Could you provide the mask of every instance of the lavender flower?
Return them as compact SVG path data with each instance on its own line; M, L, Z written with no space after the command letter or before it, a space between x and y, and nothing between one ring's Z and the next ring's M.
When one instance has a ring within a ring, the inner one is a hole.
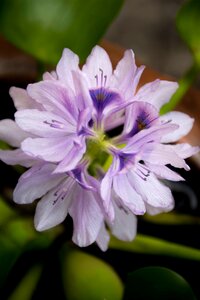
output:
M107 250L109 235L106 226L117 237L122 240L131 240L135 237L137 222L135 215L143 215L146 211L151 214L172 210L174 203L171 191L160 180L165 179L176 181L184 179L167 166L171 165L177 168L190 169L184 160L198 151L198 147L192 147L187 144L172 144L189 132L193 124L193 119L185 114L178 112L172 112L163 116L159 116L160 107L168 101L177 88L177 83L157 80L144 86L137 90L137 86L144 67L136 68L133 51L127 50L114 71L107 53L101 47L96 46L88 58L85 65L80 70L78 56L69 50L65 49L54 73L44 73L43 81L28 85L26 90L15 88L11 88L10 92L17 110L15 114L15 122L11 120L1 120L0 125L0 138L12 146L16 150L0 150L0 159L11 165L18 164L30 168L20 178L14 192L14 201L21 204L30 203L37 199L41 199L37 205L35 217L35 226L38 231L46 230L59 224L65 219L68 214L72 217L74 226L73 241L81 247L96 242L102 250ZM111 138L108 131L123 125L122 134Z

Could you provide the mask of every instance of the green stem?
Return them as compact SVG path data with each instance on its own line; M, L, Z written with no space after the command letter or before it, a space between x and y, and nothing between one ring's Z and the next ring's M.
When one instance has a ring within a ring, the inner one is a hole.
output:
M174 109L181 100L195 80L200 70L200 69L199 65L194 62L194 63L192 66L180 80L179 82L179 86L176 92L172 97L170 101L161 108L160 114L163 114L168 112Z

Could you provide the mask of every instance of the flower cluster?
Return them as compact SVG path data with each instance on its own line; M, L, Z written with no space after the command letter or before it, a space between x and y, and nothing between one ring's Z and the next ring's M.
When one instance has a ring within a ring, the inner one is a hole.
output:
M118 238L122 240L131 240L135 237L137 224L136 215L142 215L146 212L152 214L171 210L174 204L173 197L169 188L163 184L162 179L177 181L184 179L169 167L190 169L184 160L198 151L198 147L192 147L187 144L173 144L191 130L194 120L182 112L172 112L159 117L160 107L168 101L177 88L177 83L159 80L149 83L138 89L137 86L144 68L136 66L133 51L127 50L114 71L110 60L105 50L97 45L92 51L84 66L80 69L78 56L69 50L65 49L55 71L51 73L45 73L41 82L29 84L26 90L12 87L10 93L16 108L15 121L6 119L0 122L0 138L16 149L12 150L0 150L0 159L6 163L13 165L18 164L29 168L20 178L14 192L14 202L21 204L32 203L35 199L40 199L37 205L34 223L38 231L46 230L61 223L69 213L73 220L73 242L80 246L86 246L96 241L102 250L106 250L109 240L109 231Z

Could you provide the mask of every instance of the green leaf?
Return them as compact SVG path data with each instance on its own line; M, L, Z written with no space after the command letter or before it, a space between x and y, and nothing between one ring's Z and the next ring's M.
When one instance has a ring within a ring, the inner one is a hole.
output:
M123 300L130 300L134 299L141 300L167 300L171 299L182 300L194 300L196 299L190 286L186 280L178 274L173 271L166 268L158 267L146 267L129 274L126 287L125 288L125 294Z
M110 248L127 251L147 254L158 255L172 256L173 257L192 260L200 261L200 250L185 246L170 242L157 238L138 234L133 242L125 242L115 239L117 238L112 237L110 243Z
M200 64L200 1L198 0L190 0L184 4L177 15L176 23L179 34L188 46L192 52L197 63Z
M146 214L142 217L143 219L152 223L166 225L200 225L200 218L196 216L193 216L185 214L181 214L173 212L169 213L163 213L153 216Z
M31 54L39 60L47 63L56 64L60 58L63 48L67 47L76 52L81 58L81 60L85 59L91 49L99 40L103 35L111 22L118 12L123 2L123 0L46 0L0 0L0 30L8 40L20 48Z
M65 289L66 295L68 300L104 300L102 299L111 300L121 300L123 291L123 289L121 281L113 269L109 265L97 258L88 254L84 253L80 251L69 251L63 258L62 262L63 264L63 284Z

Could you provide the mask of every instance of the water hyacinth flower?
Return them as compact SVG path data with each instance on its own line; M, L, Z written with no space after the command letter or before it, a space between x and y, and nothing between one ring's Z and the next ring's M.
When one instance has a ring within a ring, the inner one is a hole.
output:
M170 190L161 180L165 179L175 181L184 180L181 176L170 169L169 165L178 168L190 169L184 160L198 151L198 147L192 147L187 144L173 144L191 130L194 120L182 112L172 112L163 116L159 116L160 107L168 101L177 88L177 83L159 80L149 83L138 89L137 86L144 67L137 68L132 50L127 50L114 71L108 55L103 48L96 46L92 51L82 69L80 69L78 56L69 50L65 49L55 71L51 73L45 73L42 81L28 85L26 90L11 87L10 93L16 107L15 120L1 120L0 125L0 138L12 146L16 150L0 150L0 159L9 164L18 164L30 168L21 177L14 191L14 201L21 204L30 203L37 199L41 199L37 205L35 217L35 228L40 231L48 229L62 223L68 214L72 217L74 226L73 241L81 247L96 242L103 251L107 249L109 238L108 230L121 240L131 240L135 237L137 224L136 215L141 215L146 212L153 214L171 210L175 204ZM120 125L123 129L119 135L116 130ZM110 135L110 130L116 132L116 136Z

